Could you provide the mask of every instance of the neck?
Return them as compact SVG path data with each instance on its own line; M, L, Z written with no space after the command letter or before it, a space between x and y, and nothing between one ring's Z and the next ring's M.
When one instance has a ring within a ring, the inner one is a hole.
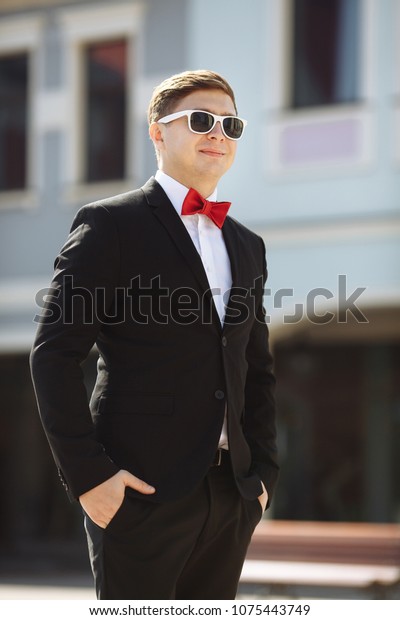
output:
M166 167L159 165L160 169L166 174L180 183L189 189L192 188L196 190L203 198L209 197L215 190L217 186L217 182L209 178L190 178L183 175L178 174L169 172Z
M188 188L192 188L198 192L203 198L207 198L212 195L216 188L216 184L199 183L193 182L190 186L185 184Z

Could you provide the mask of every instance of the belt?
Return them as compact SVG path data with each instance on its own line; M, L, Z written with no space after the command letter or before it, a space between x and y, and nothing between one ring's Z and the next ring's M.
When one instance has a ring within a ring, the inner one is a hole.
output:
M213 460L210 466L213 467L217 467L221 465L223 461L223 457L225 457L229 454L228 450L220 448L218 448L216 452Z

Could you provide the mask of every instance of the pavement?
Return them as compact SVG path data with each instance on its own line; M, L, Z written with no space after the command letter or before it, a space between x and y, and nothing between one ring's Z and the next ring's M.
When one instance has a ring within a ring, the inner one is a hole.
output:
M15 575L0 579L0 601L45 600L51 601L52 600L96 600L95 591L92 582L92 578L86 574L75 573L73 574L41 575L37 576L33 575L27 575L24 577ZM237 599L265 599L269 597L253 589L246 589L245 591L238 593Z
M46 600L46 601L59 600L69 601L76 600L96 600L96 597L91 574L85 571L68 571L64 572L57 570L50 572L27 573L23 575L19 573L9 574L0 573L0 611L1 609L1 601ZM240 584L237 600L269 599L276 598L276 594L272 595L265 587L248 584ZM289 598L281 592L280 599Z
M35 574L0 576L0 600L96 600L95 591L93 585L92 577L86 573L68 573L64 574L56 572L55 574Z
M298 600L311 599L400 599L400 567L376 567L328 564L259 561L246 559L238 592L237 599L294 599ZM0 562L0 601L45 600L96 600L92 577L88 561L74 566L68 564L68 557L64 555L64 563L60 562L59 558L51 560L36 555L35 562L19 563L11 560Z

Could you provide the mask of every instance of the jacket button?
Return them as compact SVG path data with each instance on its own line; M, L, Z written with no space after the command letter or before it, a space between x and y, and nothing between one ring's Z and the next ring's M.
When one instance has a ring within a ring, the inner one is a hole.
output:
M224 336L223 336L221 341L223 346L226 347L228 343L227 338Z
M221 390L216 390L215 394L215 398L219 400L220 400L224 399L225 395L223 391Z

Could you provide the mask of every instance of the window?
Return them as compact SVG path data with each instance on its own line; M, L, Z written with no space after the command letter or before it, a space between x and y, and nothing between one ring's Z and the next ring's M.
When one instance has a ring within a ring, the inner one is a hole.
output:
M293 33L291 95L290 108L330 105L353 102L359 99L359 60L361 8L359 0L293 0Z
M86 181L91 182L106 180L116 180L125 178L125 159L127 126L126 128L127 72L127 45L125 39L116 41L98 42L87 46L85 50L86 80L87 89L86 100Z
M137 96L142 87L137 71L137 60L134 53L137 43L144 35L143 19L146 13L146 3L119 1L114 2L68 3L58 11L59 24L63 34L66 84L63 92L65 111L62 118L64 131L67 137L65 144L65 164L62 170L66 201L70 204L87 202L106 192L110 195L130 190L134 181L134 175L143 159L142 150L136 136L136 129L140 123Z
M28 114L28 57L26 53L4 56L0 58L0 191L7 191L24 189L27 184L27 162L26 152L27 148Z
M398 456L398 447L400 439L400 421L397 407L400 397L399 377L400 367L400 347L392 336L392 342L381 340L378 335L373 343L371 336L382 322L394 320L398 307L388 310L383 307L371 316L366 339L355 342L341 340L338 332L337 340L324 343L323 331L314 341L309 334L301 343L297 338L282 340L275 345L274 352L277 381L277 403L280 413L281 437L285 438L285 449L281 459L281 481L274 499L274 518L319 521L397 522L400 503L400 466ZM338 446L341 454L338 460Z

